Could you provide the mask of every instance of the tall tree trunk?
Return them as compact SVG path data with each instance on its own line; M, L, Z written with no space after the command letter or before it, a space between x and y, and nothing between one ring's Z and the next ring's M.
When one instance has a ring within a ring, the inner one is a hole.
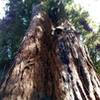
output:
M100 100L100 83L97 77L96 73L94 69L94 66L89 56L89 54L86 48L81 42L79 39L78 34L66 20L63 25L60 25L64 28L63 29L59 29L57 28L56 27L54 31L52 31L53 24L47 14L43 11L37 10L34 17L33 16L28 30L24 37L17 55L16 55L14 63L11 68L5 80L2 84L0 88L0 95L1 99L6 100ZM52 36L51 32L55 32ZM32 10L36 11L36 9Z

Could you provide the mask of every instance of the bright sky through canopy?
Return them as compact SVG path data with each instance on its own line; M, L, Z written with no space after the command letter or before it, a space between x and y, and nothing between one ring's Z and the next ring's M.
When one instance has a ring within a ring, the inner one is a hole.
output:
M0 0L0 19L5 16L5 6L8 0Z
M90 16L93 20L94 22L95 20L95 22L100 24L100 12L99 14L100 6L100 0L74 0L76 4L80 4L85 10L89 12Z

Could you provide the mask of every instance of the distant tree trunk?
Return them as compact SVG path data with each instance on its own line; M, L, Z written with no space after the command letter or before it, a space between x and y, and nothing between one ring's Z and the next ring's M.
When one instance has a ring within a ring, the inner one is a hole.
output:
M47 14L43 11L37 11L32 19L28 30L24 37L17 55L16 55L14 63L11 68L4 82L1 84L0 89L0 94L1 100L54 100L100 100L100 83L97 77L96 73L94 69L94 66L89 56L89 54L86 48L81 42L79 39L78 34L66 20L63 25L61 25L64 29L60 29L56 28L52 31L53 24ZM54 32L54 34L53 35L50 33Z

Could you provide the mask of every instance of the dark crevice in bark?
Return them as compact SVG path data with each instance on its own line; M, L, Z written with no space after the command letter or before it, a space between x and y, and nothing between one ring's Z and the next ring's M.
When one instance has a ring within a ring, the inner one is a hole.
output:
M66 41L63 40L65 39L61 39L60 41L59 39L58 46L59 50L58 54L63 64L67 64L68 66L69 62L69 56L68 58L69 53L69 49L67 48L69 48L66 44L65 46Z
M97 93L95 91L94 93L96 100L100 100L100 98L99 98Z
M83 92L81 87L80 86L78 82L77 81L77 85L78 87L83 100L87 100Z
M83 67L85 66L82 66L82 64L79 58L77 59L78 58L74 59L75 64L77 67L76 68L80 78L82 82L82 84L87 95L89 95L89 83L87 78L86 73L85 74Z
M75 100L79 100L74 89L73 88L73 92Z

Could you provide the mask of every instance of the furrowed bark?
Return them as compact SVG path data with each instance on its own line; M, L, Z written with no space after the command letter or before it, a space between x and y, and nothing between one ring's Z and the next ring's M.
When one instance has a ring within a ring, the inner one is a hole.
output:
M66 29L70 29L67 31L67 30L62 31L62 32L57 39L55 45L56 43L56 48L54 45L54 51L52 55L53 61L53 65L51 65L55 67L51 67L53 72L55 88L56 98L55 100L100 100L100 93L99 95L100 89L100 83L96 75L96 74L93 63L92 62L89 55L87 48L82 44L77 35L77 32L74 30L73 30L71 25L66 21L63 26L65 30Z
M46 41L51 41L49 36L51 31L51 22L46 13L44 12L39 12L33 17L29 27L28 31L25 36L22 42L21 47L16 57L15 58L15 63L12 67L12 71L10 71L9 75L3 84L1 90L1 95L4 99L11 100L16 100L14 99L23 100L31 100L29 99L35 100L39 100L46 97L49 98L49 97L51 98L53 94L52 95L52 89L53 83L51 82L52 80L53 82L51 73L49 69L50 63L48 60L49 58L49 48L51 48L51 43ZM51 89L51 90L48 90L48 86Z
M63 28L60 32L60 34L56 34L56 36L55 37L55 32L54 30L54 35L51 34L52 30L53 24L47 14L43 11L38 10L35 14L31 21L29 28L22 41L21 46L15 59L14 63L5 80L2 84L0 88L0 95L1 99L6 100L100 100L100 83L98 79L95 71L94 66L90 58L87 48L81 42L78 35L77 31L74 30L71 24L70 25L68 21L65 21L62 26ZM55 28L57 32L59 31Z

